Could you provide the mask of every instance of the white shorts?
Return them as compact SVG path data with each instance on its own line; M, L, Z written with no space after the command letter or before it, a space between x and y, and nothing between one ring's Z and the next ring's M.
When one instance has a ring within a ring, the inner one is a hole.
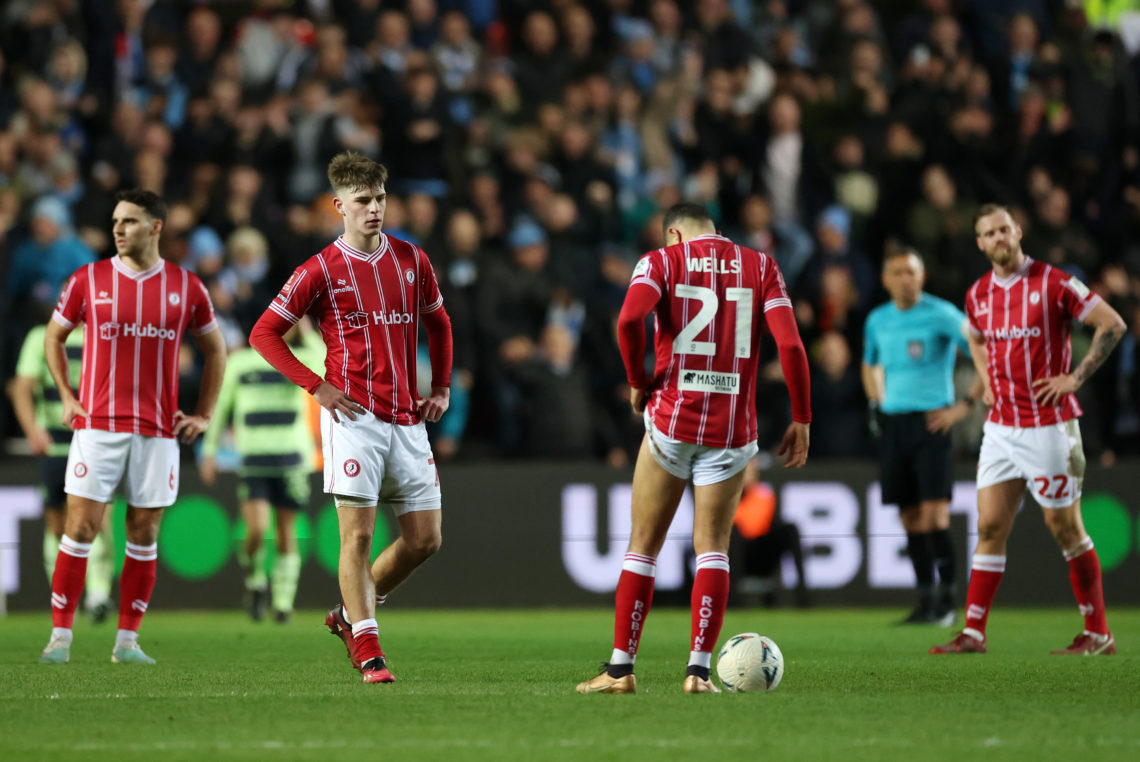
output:
M69 451L65 484L65 493L101 502L110 502L117 487L126 471L126 497L129 505L139 508L157 508L171 506L177 498L180 468L179 447L175 439L93 429L80 429L74 432Z
M359 498L367 501L364 505L387 505L398 515L414 511L440 509L441 495L437 471L424 424L398 425L386 422L369 413L359 414L354 421L340 413L340 423L334 422L328 410L321 408L322 445L324 460L324 492L335 495L359 499L345 503L361 505Z
M1078 420L1071 419L1064 422L1041 427L1025 428L1006 426L987 421L984 425L976 482L978 488L1018 479L1025 479L1035 499L1043 508L1066 508L1080 499L1086 464Z
M669 438L656 428L647 413L643 414L650 452L661 467L674 476L686 480L692 479L694 486L707 485L727 480L741 471L758 450L756 441L737 448L718 448L693 444Z

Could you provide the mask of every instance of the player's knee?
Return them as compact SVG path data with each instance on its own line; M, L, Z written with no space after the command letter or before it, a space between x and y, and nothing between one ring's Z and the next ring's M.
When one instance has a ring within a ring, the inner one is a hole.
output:
M93 542L99 530L99 525L94 521L90 519L82 517L79 517L69 520L66 526L65 534L73 540L82 543L89 543Z
M999 520L986 520L980 518L977 529L979 540L986 541L990 541L1000 539L1003 535L1007 533L1004 523Z
M411 551L419 560L425 560L436 553L440 548L442 544L442 536L440 532L435 532L416 537L412 542L408 544Z
M356 555L368 555L371 551L373 535L371 531L363 529L355 529L344 533L342 536L342 546L351 552Z
M1044 513L1046 525L1059 545L1064 548L1070 547L1078 542L1081 538L1081 531L1074 517L1065 511L1049 510Z

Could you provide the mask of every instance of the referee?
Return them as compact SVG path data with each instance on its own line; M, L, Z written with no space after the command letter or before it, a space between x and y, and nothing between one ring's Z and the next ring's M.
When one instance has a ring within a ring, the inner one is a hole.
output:
M902 623L935 623L950 627L957 620L954 599L955 555L949 528L949 504L952 487L952 462L951 427L969 414L975 400L982 396L982 385L976 376L968 396L955 402L952 382L957 349L969 358L969 346L964 333L965 315L950 303L921 291L926 277L923 262L913 249L901 248L886 254L881 280L892 300L873 309L866 320L862 380L871 411L871 427L880 437L879 454L883 504L898 504L901 522L907 534L907 550L915 571L919 596L915 609Z

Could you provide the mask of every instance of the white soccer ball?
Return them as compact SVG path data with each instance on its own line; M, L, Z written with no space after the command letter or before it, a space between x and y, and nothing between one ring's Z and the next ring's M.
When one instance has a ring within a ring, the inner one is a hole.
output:
M774 690L782 680L784 669L784 661L781 651L774 641L757 633L743 633L730 637L720 651L717 660L716 671L722 685L727 692L768 692Z

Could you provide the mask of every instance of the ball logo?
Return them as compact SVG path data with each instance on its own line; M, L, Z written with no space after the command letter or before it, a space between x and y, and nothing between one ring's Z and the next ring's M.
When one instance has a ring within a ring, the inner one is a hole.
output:
M73 471L75 476L79 478L82 478L86 476L88 471L87 466L83 462L79 462L75 464Z
M179 294L171 292L168 296L168 300L171 306L178 306L181 300Z
M344 472L349 477L356 477L360 472L360 466L358 462L352 458L344 462Z
M405 271L405 278L409 284L414 283L415 279L415 275L413 270L410 268Z

